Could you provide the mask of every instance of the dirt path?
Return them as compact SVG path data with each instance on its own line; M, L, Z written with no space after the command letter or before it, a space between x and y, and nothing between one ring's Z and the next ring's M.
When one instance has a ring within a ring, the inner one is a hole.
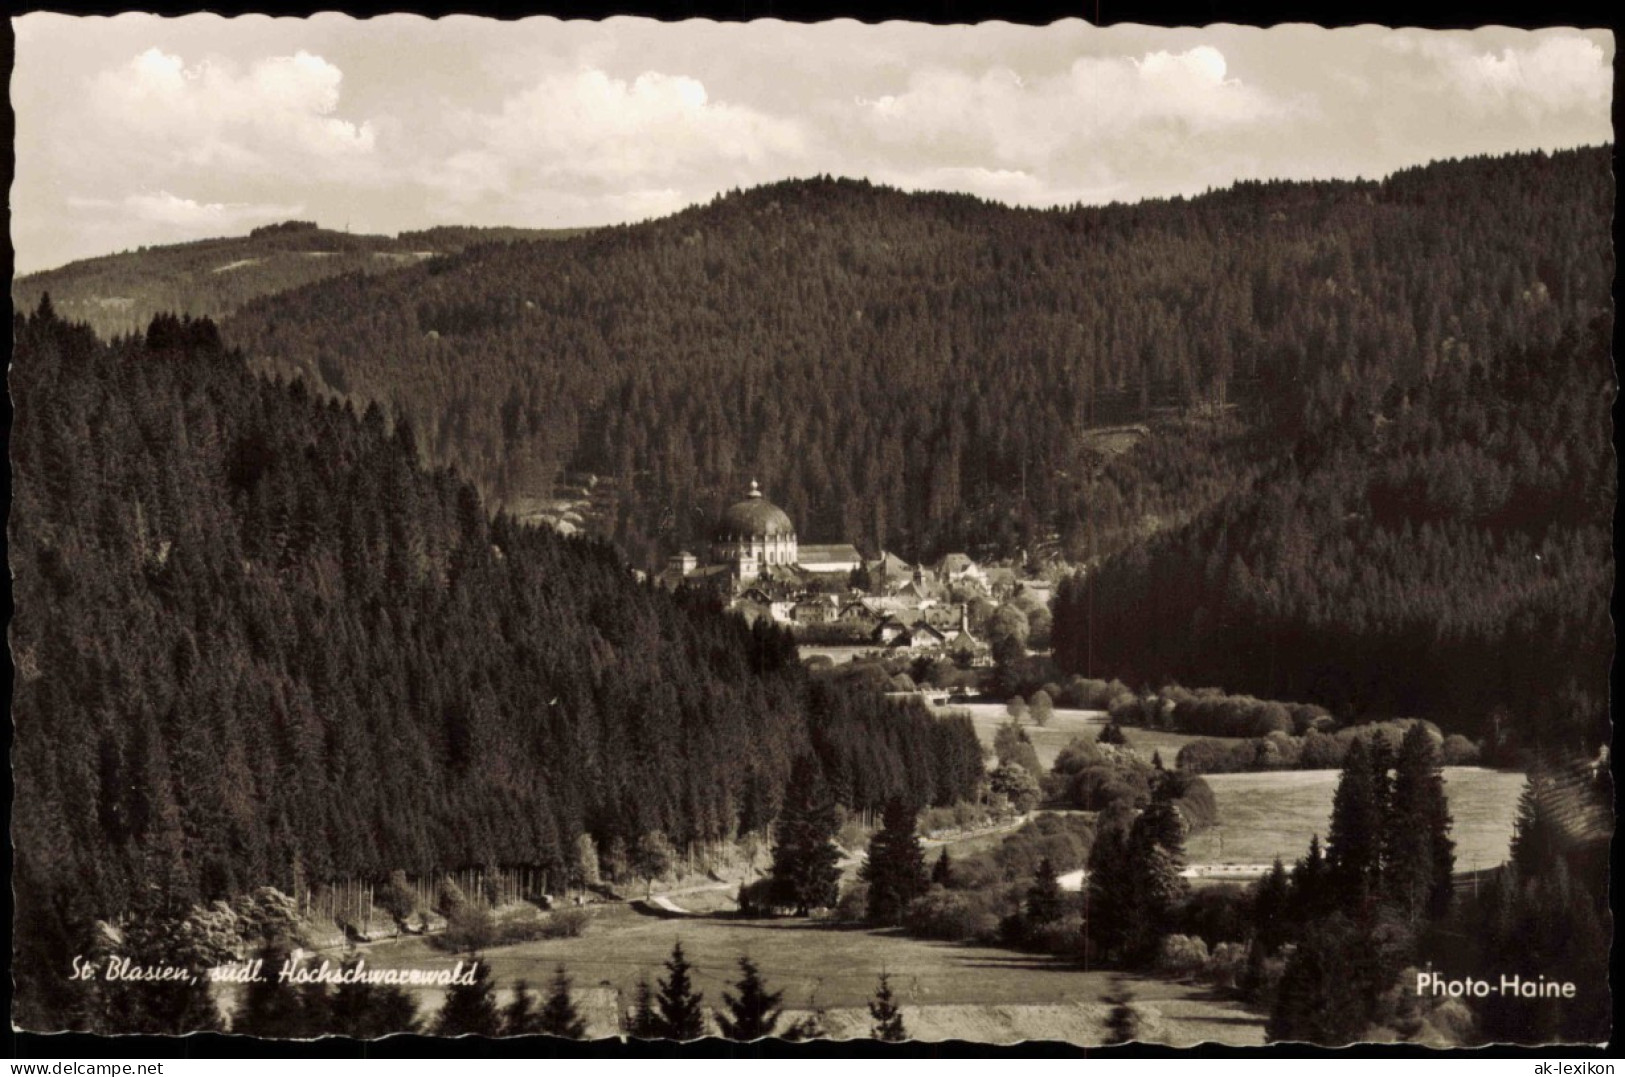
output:
M1007 822L984 828L956 833L940 838L922 837L921 843L924 848L933 849L979 840L992 836L1013 832L1032 819L1037 813L1029 812Z

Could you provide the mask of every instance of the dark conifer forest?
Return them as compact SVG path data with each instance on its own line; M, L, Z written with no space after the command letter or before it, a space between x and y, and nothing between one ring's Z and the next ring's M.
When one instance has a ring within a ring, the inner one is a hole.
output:
M1373 182L1246 183L1196 199L1049 210L1017 210L959 195L907 194L855 180L797 180L754 189L650 223L597 230L562 242L480 246L388 275L334 279L249 304L224 329L260 369L302 371L313 386L409 415L433 461L456 464L495 503L547 496L561 470L614 478L619 498L603 530L641 567L704 537L717 512L756 477L809 541L850 541L917 559L961 548L980 555L1057 546L1073 560L1109 554L1250 487L1266 464L1292 452L1300 439L1475 368L1488 377L1506 353L1546 354L1610 307L1612 178L1606 148L1432 164ZM1451 464L1482 470L1486 454L1462 445ZM1566 452L1597 458L1588 441Z
M215 271L229 247L194 244L68 268L73 309L41 299L13 318L12 522L17 1023L43 1029L80 1022L63 974L99 920L253 893L498 868L586 886L579 850L680 852L813 819L816 877L791 905L830 905L837 812L911 808L978 800L988 779L971 720L884 698L877 669L808 670L788 630L725 612L718 596L643 584L635 571L706 541L718 512L757 478L807 542L848 542L922 561L953 550L1064 575L1053 604L1052 657L1013 642L985 678L990 686L1111 677L1135 706L1174 706L1175 684L1327 707L1338 721L1418 717L1481 742L1487 763L1595 756L1607 739L1613 554L1611 158L1606 148L1435 163L1376 181L1247 183L1195 199L1037 211L825 177L735 192L666 219L541 240L515 232L443 229L376 244L291 222L254 236L257 278ZM220 314L85 323L111 282L155 281L141 301ZM565 537L520 518L578 484L601 489L588 537ZM1443 891L1446 855L1405 849L1406 894ZM1167 804L1140 829L1174 880L1180 850L1150 830L1176 816ZM1535 915L1505 889L1496 940ZM1416 764L1418 819L1435 770Z
M1590 754L1609 740L1608 675L1614 639L1608 607L1613 585L1612 528L1616 482L1610 439L1613 390L1610 318L1600 317L1565 329L1555 341L1503 349L1472 363L1449 365L1413 387L1392 387L1381 399L1307 431L1250 491L1105 562L1097 573L1067 581L1057 596L1053 634L1059 666L1073 672L1104 671L1131 683L1161 685L1171 679L1279 698L1313 700L1346 718L1421 716L1486 743L1493 758L1508 759L1507 747L1550 747Z
M412 424L314 399L304 386L256 379L207 320L155 319L146 335L101 343L88 328L60 320L47 305L14 321L11 564L14 580L15 862L19 999L51 999L91 919L116 916L160 887L169 901L216 900L270 884L291 892L329 879L382 879L397 870L421 877L462 867L532 867L562 882L582 832L606 847L659 829L681 847L765 828L777 812L793 760L806 756L848 808L877 810L892 796L945 804L976 795L983 766L972 728L835 682L808 680L787 633L724 614L709 600L640 585L610 547L488 517L473 488L449 471L421 469ZM23 1009L24 1025L60 1028L69 1016Z

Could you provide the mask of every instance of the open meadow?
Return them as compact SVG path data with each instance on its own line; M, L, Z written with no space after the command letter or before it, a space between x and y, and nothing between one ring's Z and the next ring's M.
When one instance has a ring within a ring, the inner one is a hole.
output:
M1038 726L1028 718L1023 719L1022 726L1033 743L1041 766L1048 769L1063 748L1078 736L1097 738L1108 723L1106 711L1056 708L1046 726ZM1154 753L1159 754L1167 767L1173 767L1180 749L1192 741L1215 738L1124 725L1123 730L1128 745L1149 760ZM1001 702L976 702L938 706L933 709L939 714L964 713L970 715L980 743L991 747L997 728L1009 720L1007 705Z
M675 942L682 941L707 1007L720 1006L743 953L754 958L772 989L783 989L788 1017L820 1007L834 1038L869 1036L867 1005L882 969L889 973L913 1037L927 1040L968 1039L980 1042L1014 1042L1037 1038L1096 1045L1102 1041L1114 976L1106 971L1087 971L1051 958L988 947L912 939L898 933L829 926L803 920L749 920L701 917L657 918L616 906L600 908L583 937L529 942L493 949L484 955L504 997L518 979L541 986L561 963L572 977L593 1037L614 1035L616 1007L631 1005L641 975L653 985ZM1262 1044L1262 1018L1201 986L1128 978L1149 1040L1186 1045L1210 1040L1241 1044ZM441 967L455 962L417 938L368 946L366 958L374 967ZM440 1005L439 990L426 988L419 996L425 1010Z
M1306 852L1311 836L1318 833L1324 842L1339 772L1335 770L1307 770L1204 775L1216 795L1220 824L1192 835L1187 844L1187 857L1192 864L1269 864L1277 855L1288 865ZM1446 792L1453 821L1452 835L1456 843L1456 870L1460 872L1496 866L1506 858L1524 774L1477 767L1446 767L1443 771Z
M1044 726L1039 726L1024 718L1022 725L1033 744L1040 764L1047 770L1064 747L1079 736L1096 737L1108 720L1104 711L1056 708L1050 721ZM938 714L964 713L970 716L980 742L991 747L997 728L1010 718L1005 702L976 702L945 705L935 708Z
M1160 755L1165 765L1171 768L1175 766L1179 751L1186 745L1194 741L1213 738L1148 728L1124 726L1123 731L1128 746L1149 759L1154 754Z
M1312 834L1325 839L1338 770L1295 770L1203 775L1214 792L1219 812L1219 824L1193 834L1187 845L1187 860L1194 866L1244 865L1250 868L1267 867L1278 855L1287 865L1305 853ZM1447 767L1443 770L1453 823L1458 873L1496 866L1506 858L1523 774L1478 767ZM1040 764L1048 769L1063 747L1077 736L1097 736L1107 722L1103 711L1058 710L1045 728L1025 721L1023 725L1036 750ZM1124 727L1129 746L1148 757L1159 752L1166 765L1173 766L1180 748L1196 739L1217 739L1135 727ZM937 709L969 713L980 741L990 747L997 728L1009 718L1003 703L972 703ZM1239 875L1250 878L1258 873L1247 869Z

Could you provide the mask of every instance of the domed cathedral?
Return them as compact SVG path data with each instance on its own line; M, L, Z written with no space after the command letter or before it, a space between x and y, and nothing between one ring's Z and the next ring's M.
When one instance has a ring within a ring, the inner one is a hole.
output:
M701 566L694 554L684 551L672 556L658 580L671 587L686 583L702 583L713 587L737 589L760 580L777 580L783 587L851 572L863 563L857 550L849 544L801 546L793 523L787 513L767 499L754 479L746 497L727 508L714 529L706 565Z
M713 564L738 566L738 575L743 579L753 579L761 572L775 566L794 566L799 561L797 537L792 521L784 511L764 497L757 483L754 479L747 497L733 504L723 513L713 534L711 560Z

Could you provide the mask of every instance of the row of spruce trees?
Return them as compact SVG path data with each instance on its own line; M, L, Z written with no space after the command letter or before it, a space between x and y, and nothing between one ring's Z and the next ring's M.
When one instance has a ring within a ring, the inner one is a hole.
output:
M1447 1019L1460 1037L1476 1042L1604 1042L1612 1031L1607 952L1612 927L1607 895L1611 781L1583 765L1537 766L1520 800L1508 862L1463 896L1454 885L1454 846L1436 748L1419 725L1406 736L1395 758L1379 737L1351 748L1337 788L1324 851L1317 838L1290 872L1278 862L1253 891L1253 936L1242 990L1269 1010L1268 1038L1328 1045L1355 1042L1378 1030L1403 1037L1417 1034L1431 1003L1416 994L1414 970L1429 967L1499 983L1503 974L1576 983L1576 997L1557 1001L1494 996L1463 1003L1471 1020ZM1571 825L1576 814L1597 821L1588 830Z
M425 1019L414 996L404 988L359 982L289 988L268 975L248 984L231 1016L229 1031L262 1038L293 1039L335 1035L364 1039L420 1032L433 1035L503 1037L541 1035L578 1040L588 1038L589 1025L578 1004L572 979L560 964L539 996L523 978L514 983L507 1004L500 1004L488 963L475 953L471 978L448 988L442 1007ZM782 990L772 990L757 965L748 955L738 958L738 977L722 995L722 1008L709 1007L694 983L693 966L679 940L665 963L665 973L652 988L647 975L640 978L630 1010L617 1015L618 1033L640 1039L693 1040L715 1035L744 1043L773 1036L792 1042L822 1038L830 1032L822 1010L785 1022ZM885 971L868 1006L874 1039L897 1043L908 1038L901 1008ZM200 1030L222 1028L204 989L195 989ZM290 955L286 944L274 943L258 954L266 969L280 968ZM353 958L342 967L354 968Z

